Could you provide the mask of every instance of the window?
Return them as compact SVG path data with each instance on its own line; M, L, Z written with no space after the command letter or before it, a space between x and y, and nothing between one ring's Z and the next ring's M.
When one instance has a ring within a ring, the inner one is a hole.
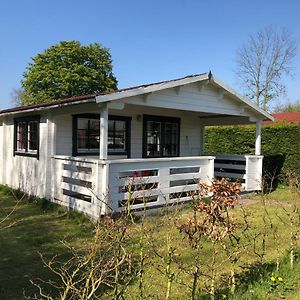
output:
M99 154L100 130L100 116L95 114L86 114L82 115L78 115L74 116L73 121L73 155L95 155ZM127 157L130 157L130 123L131 118L127 117L117 116L109 116L108 125L108 155L127 155Z
M39 153L39 130L40 116L31 116L33 117L18 118L14 120L14 155L19 155L37 157L38 159Z
M144 127L143 150L143 157L149 158L150 157L173 157L179 155L179 139L180 119L175 118L152 116L144 115Z
M85 117L81 118L77 118L77 152L78 154L83 153L88 153L92 154L95 153L99 153L100 130L99 121L99 117L98 119L94 119Z
M108 131L108 154L111 155L127 155L127 157L130 157L130 118L126 117L116 116L109 116Z

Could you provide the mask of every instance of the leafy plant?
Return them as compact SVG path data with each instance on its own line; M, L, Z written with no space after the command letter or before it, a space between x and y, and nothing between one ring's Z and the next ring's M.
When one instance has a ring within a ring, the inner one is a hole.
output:
M82 46L78 41L62 41L58 44L54 45L32 58L32 62L28 64L27 71L23 74L22 87L23 90L19 93L23 105L38 103L56 99L111 91L117 89L117 81L112 72L112 60L108 49L103 47L98 43Z

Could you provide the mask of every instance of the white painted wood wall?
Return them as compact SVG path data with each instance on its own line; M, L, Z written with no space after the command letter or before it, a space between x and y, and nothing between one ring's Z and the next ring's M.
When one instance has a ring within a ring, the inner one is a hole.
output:
M138 116L145 114L170 117L177 117L181 119L180 138L180 156L197 156L201 154L202 145L200 144L201 128L201 120L199 119L197 114L189 112L183 112L176 110L167 110L156 108L136 106L137 105L131 105L129 106L125 106L125 110L109 110L109 114L123 116L132 117L131 124L131 158L142 158L143 123L142 119L140 120ZM57 132L56 155L63 155L72 156L72 115L68 113L55 117L55 121L57 128ZM124 156L109 156L109 159L116 159L125 158ZM82 112L80 113L97 113L96 109Z
M47 197L46 184L46 177L51 178L51 171L48 164L51 154L47 152L49 148L48 139L47 121L45 116L41 116L40 129L40 155L39 160L33 157L17 156L13 156L14 134L14 127L13 118L8 118L2 125L2 130L1 157L0 155L1 163L1 172L2 174L1 183L6 184L13 188L25 191L29 194L41 197Z

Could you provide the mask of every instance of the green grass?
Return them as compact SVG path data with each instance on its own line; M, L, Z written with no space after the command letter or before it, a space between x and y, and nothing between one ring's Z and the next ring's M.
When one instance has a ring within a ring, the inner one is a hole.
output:
M29 280L56 278L49 270L44 267L39 255L41 252L47 259L57 255L63 260L69 258L66 248L62 245L61 240L65 240L75 247L80 248L88 242L93 235L94 224L81 214L73 212L67 212L61 207L39 199L23 199L19 205L17 210L6 223L0 225L0 299L23 299L23 294L32 295L36 291ZM266 251L264 259L260 262L249 246L241 255L234 268L238 274L238 283L235 296L231 296L228 289L224 283L229 273L231 266L223 250L219 249L216 289L219 299L300 299L298 291L300 287L300 264L297 259L293 272L289 266L288 254L290 239L290 228L286 212L291 212L292 207L286 204L300 200L296 194L291 192L287 187L280 186L277 190L268 195L268 199L277 200L271 201L265 206L261 196L255 196L256 203L246 207L250 229L245 237L242 233L245 227L242 216L242 210L238 208L232 211L238 221L238 231L244 243L249 242L264 226L262 221L267 208L268 216L268 225L266 229ZM130 225L128 246L133 256L138 257L140 232L142 228L146 228L148 234L155 243L155 248L162 256L166 258L166 241L168 236L174 250L174 261L171 266L175 276L175 280L172 286L171 299L189 299L188 287L191 283L192 277L190 270L197 256L199 257L203 274L200 281L200 290L198 294L198 299L211 299L205 291L205 284L209 284L209 275L211 268L211 247L207 242L199 252L191 248L187 238L180 234L174 223L174 219L179 223L191 216L192 210L189 205L183 209L173 211L167 214L160 213L146 217L142 225L141 218L137 219L136 225ZM164 299L166 287L165 263L155 255L152 247L145 238L146 267L145 272L145 294L150 299ZM15 199L5 187L0 187L0 212L8 211L17 203ZM135 279L127 290L126 299L137 299L138 291L138 283ZM271 280L272 275L284 278L282 282L275 287ZM280 269L276 272L276 257L280 255ZM1 230L3 226L15 222L14 226ZM274 232L278 233L278 238L274 240ZM258 247L261 252L261 238Z
M267 193L263 195L258 195L251 198L256 199L262 199L262 197L276 201L285 201L289 202L297 200L300 197L297 195L297 191L293 188L289 188L286 184L279 184L276 188L275 190L270 193Z
M28 294L32 294L34 288L28 280L39 278L45 279L53 275L44 267L39 255L39 252L49 259L55 255L64 253L65 249L60 241L65 240L70 242L75 246L85 241L92 236L93 225L85 218L80 214L74 213L68 213L60 207L38 199L24 200L18 205L16 212L2 226L16 222L13 226L0 231L0 299L23 299L23 289ZM0 206L3 214L3 209L7 212L15 205L16 201L3 187L0 191Z

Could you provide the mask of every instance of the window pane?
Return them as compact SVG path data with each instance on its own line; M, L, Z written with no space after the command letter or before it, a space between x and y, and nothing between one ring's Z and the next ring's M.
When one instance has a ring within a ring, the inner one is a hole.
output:
M14 130L14 155L24 155L34 157L38 157L38 152L39 144L38 146L39 135L38 137L39 131L39 116L31 116L13 120L15 123Z
M99 151L99 147L100 125L100 121L96 119L82 118L78 118L77 121L77 147L78 152L84 153L85 152L97 152Z
M100 131L100 120L95 118L83 118L77 117L77 153L99 153ZM128 120L108 119L108 152L112 154L115 153L122 153L126 154L127 148L126 140L128 127L127 129Z
M161 155L160 153L161 145L161 129L162 125L161 122L152 121L148 121L147 124L147 156L150 157L157 157Z
M162 157L179 156L179 120L175 119L159 117L150 117L146 122L146 147L145 151L146 157Z
M110 152L126 152L126 121L118 120L109 120L108 133L108 148Z
M164 156L174 156L178 155L178 133L179 135L178 124L176 123L166 122L165 125L165 133L164 131L165 144L163 150Z
M17 150L20 151L26 151L27 145L27 123L25 122L19 122L17 125Z
M38 147L38 123L34 121L35 122L29 122L29 126L28 131L29 129L28 137L29 141L28 145L28 149L32 151L37 151Z
M95 150L99 151L100 133L100 121L98 120L92 119L90 120L89 137L89 149L91 150Z
M78 118L77 121L77 144L78 150L83 149L88 149L88 127L89 119Z

